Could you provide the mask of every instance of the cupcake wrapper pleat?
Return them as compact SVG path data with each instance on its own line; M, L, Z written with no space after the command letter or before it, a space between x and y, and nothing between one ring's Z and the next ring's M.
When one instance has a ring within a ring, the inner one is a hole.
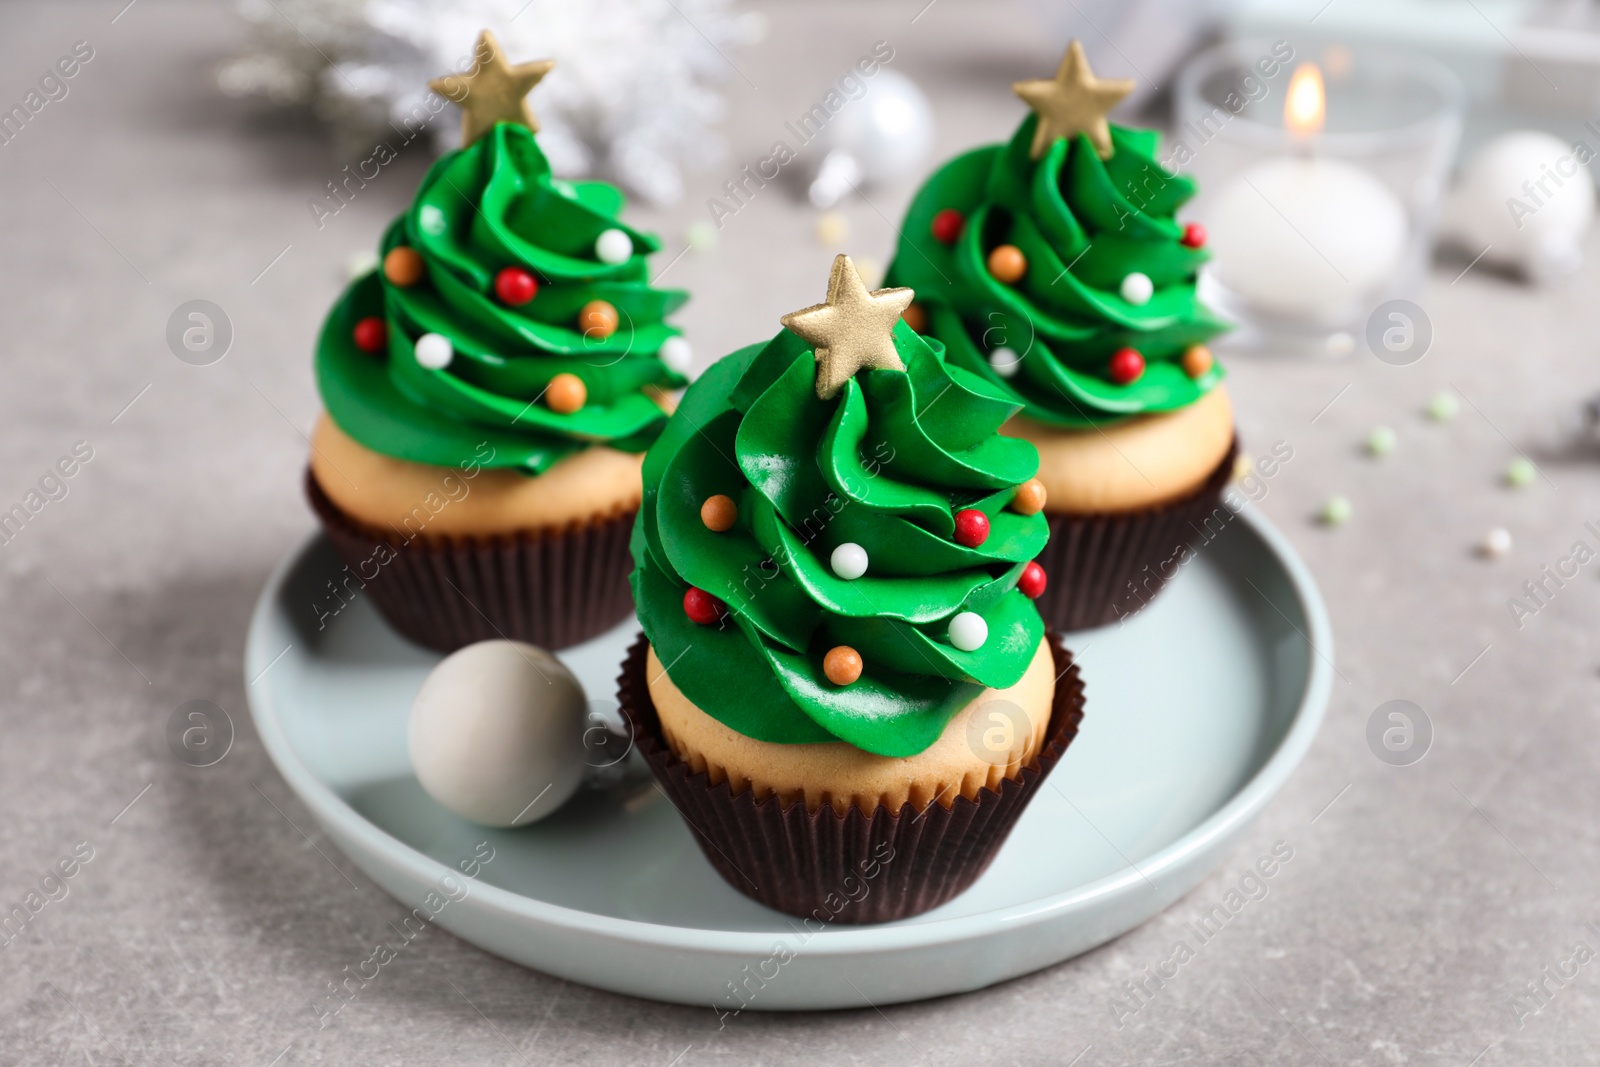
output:
M594 637L622 621L633 610L628 578L632 565L628 542L637 509L562 529L490 537L414 538L408 541L393 531L360 524L335 506L307 471L306 494L336 550L384 618L407 639L445 653L482 640L501 638L527 642L548 649L560 649ZM392 558L378 566L372 562L384 544Z
M995 790L981 789L975 801L958 795L949 808L935 802L919 812L907 804L897 815L880 806L871 817L852 806L842 817L829 804L810 812L801 800L783 804L775 795L758 802L749 789L735 795L726 781L714 786L704 772L696 773L665 744L645 676L647 640L642 634L629 653L619 679L619 703L632 728L635 743L661 786L685 820L709 862L729 885L766 906L820 923L872 924L916 915L943 904L968 888L989 866L1021 814L1076 735L1083 715L1084 686L1072 656L1053 634L1050 643L1058 677L1046 740L1035 762Z
M1047 627L1063 633L1108 625L1134 615L1157 595L1177 569L1177 562L1184 549L1214 534L1219 525L1232 520L1231 512L1222 520L1216 515L1223 492L1231 478L1239 448L1236 440L1225 457L1196 492L1171 503L1132 512L1049 516L1050 537L1046 547L1036 560L1049 576L1046 591L1035 603Z

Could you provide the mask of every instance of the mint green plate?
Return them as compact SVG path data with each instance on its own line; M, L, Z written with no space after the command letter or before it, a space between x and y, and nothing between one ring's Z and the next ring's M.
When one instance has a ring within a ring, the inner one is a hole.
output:
M408 767L406 725L411 699L439 656L403 641L360 597L318 631L315 610L340 565L326 540L312 536L281 563L262 592L248 635L245 674L255 724L277 768L333 841L372 879L410 908L432 899L437 924L494 954L564 978L624 993L728 1010L845 1008L912 1000L976 989L1070 959L1144 922L1184 895L1224 858L1240 833L1288 778L1315 736L1330 689L1332 644L1325 608L1310 574L1279 532L1248 507L1193 558L1155 602L1125 625L1071 635L1088 689L1084 727L991 866L970 890L933 912L887 925L810 928L753 902L720 881L665 796L640 779L614 792L584 792L547 821L514 831L486 830L451 815L426 796ZM631 620L562 656L596 701L612 700L623 653L638 631ZM491 851L473 880L460 871Z

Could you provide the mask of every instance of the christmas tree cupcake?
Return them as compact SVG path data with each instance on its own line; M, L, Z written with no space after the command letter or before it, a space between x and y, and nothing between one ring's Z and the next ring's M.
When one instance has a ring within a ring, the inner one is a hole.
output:
M1204 343L1227 327L1195 299L1196 272L1205 258L1203 227L1177 223L1173 213L1194 194L1193 182L1157 163L1158 134L1108 124L1104 114L1134 88L1130 81L1095 78L1074 41L1054 78L1020 82L1013 87L1032 109L1008 144L982 147L951 160L920 189L908 212L888 282L913 287L919 296L906 315L916 329L945 343L947 362L979 376L1022 408L1002 432L1031 440L1040 452L1040 471L1029 497L1049 518L1051 538L1041 561L1052 575L1039 609L1050 626L1065 630L1102 625L1133 613L1157 593L1217 505L1233 466L1234 428L1222 372Z
M720 874L735 888L777 909L830 921L872 923L925 911L962 891L981 873L1078 728L1084 690L1069 654L1048 636L1033 602L1048 582L1033 558L1046 544L1046 521L1015 502L1039 463L1031 444L995 432L1018 405L976 375L943 362L942 348L900 322L910 289L866 290L848 257L836 259L825 303L783 317L784 331L718 361L693 387L644 461L645 499L633 534L635 600L644 632L624 666L620 696L641 750Z
M499 636L555 648L581 641L619 622L630 611L628 537L641 497L641 455L667 422L665 390L685 385L689 346L663 318L686 300L683 292L651 288L646 255L659 249L657 240L618 221L623 195L607 183L557 181L534 136L537 126L524 97L553 63L508 64L485 31L473 73L430 83L464 109L463 147L442 157L428 172L411 206L383 236L381 268L353 283L328 315L316 350L316 376L326 410L314 433L306 489L346 566L342 595L364 590L400 633L440 651Z

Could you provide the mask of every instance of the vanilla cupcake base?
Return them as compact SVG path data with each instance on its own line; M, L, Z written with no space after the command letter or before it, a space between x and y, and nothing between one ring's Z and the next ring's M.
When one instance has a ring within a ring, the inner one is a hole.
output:
M707 771L695 771L668 746L651 693L647 641L642 634L625 659L619 683L619 703L632 728L635 747L691 830L707 861L731 887L768 906L819 924L883 922L918 914L944 903L968 888L989 866L1021 814L1076 735L1083 716L1084 686L1071 654L1050 637L1052 705L1043 739L1035 758L992 787L977 788L975 796L953 795L950 803L906 804L896 813L880 802L869 816L853 803L841 814L830 803L811 808L799 798L786 802L772 793L758 800L754 788L735 793L728 779L713 784Z
M1136 417L1104 427L1069 430L1050 427L1017 415L1000 432L1031 441L1040 453L1038 477L1046 489L1050 540L1037 560L1048 576L1047 589L1035 603L1048 627L1064 633L1121 622L1140 610L1176 575L1190 544L1228 524L1233 515L1221 502L1237 454L1231 402L1224 388L1219 385L1192 404L1173 411Z
M1046 590L1034 603L1048 627L1064 634L1125 621L1148 605L1173 577L1177 576L1196 543L1218 536L1234 521L1234 511L1223 502L1223 493L1232 477L1238 448L1231 444L1202 482L1186 496L1144 509L1094 514L1057 514L1045 509L1051 536L1037 561L1049 577Z
M306 471L306 496L345 567L312 600L313 628L321 631L356 598L367 597L393 628L412 642L446 653L485 639L512 639L554 650L589 640L627 618L632 610L629 540L637 508L573 523L564 528L467 537L416 536L405 526L375 526L359 522L332 502L311 470Z
M637 510L642 498L641 471L643 456L594 445L557 462L540 475L529 475L517 470L486 468L469 459L459 468L409 462L373 451L351 438L324 412L311 433L310 470L327 498L354 521L372 527L393 529L398 536L431 539L492 536L564 528Z
M901 758L874 755L842 741L808 744L778 744L749 739L702 711L676 687L651 646L647 660L648 689L668 745L696 773L705 772L713 785L727 781L735 794L750 790L758 801L774 795L784 804L802 799L810 811L828 805L841 814L853 805L869 816L881 805L896 814L907 803L919 811L935 801L948 808L959 795L973 800L982 788L995 789L1003 778L1013 777L1036 757L1050 719L1055 680L1048 640L1043 640L1021 681L1006 690L987 689L954 715L937 741L923 752Z
M641 456L594 445L557 462L539 476L483 466L487 453L454 468L416 463L377 453L351 438L324 412L312 433L306 496L346 566L327 597L314 606L321 627L357 595L367 595L395 630L417 643L446 653L481 640L503 638L556 650L589 639L625 619L631 611L629 535L642 498Z
M1038 477L1047 491L1049 514L1088 515L1135 511L1172 503L1194 494L1207 480L1230 449L1235 437L1231 401L1224 387L1219 385L1190 405L1170 412L1139 416L1101 428L1069 429L1048 426L1018 415L1001 428L1001 434L1027 439L1040 453Z

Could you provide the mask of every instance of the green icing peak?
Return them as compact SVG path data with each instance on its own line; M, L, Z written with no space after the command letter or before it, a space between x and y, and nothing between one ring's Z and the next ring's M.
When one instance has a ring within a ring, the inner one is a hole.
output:
M1186 406L1214 387L1224 375L1219 365L1194 380L1180 366L1183 352L1228 328L1195 298L1195 278L1208 254L1182 243L1184 232L1173 213L1195 193L1192 179L1166 171L1156 159L1159 138L1155 132L1110 126L1114 154L1102 161L1086 137L1058 138L1036 162L1028 157L1037 117L1029 114L1008 144L982 147L953 159L931 177L909 207L896 256L883 284L911 286L927 315L927 332L947 346L947 361L978 375L1019 404L1024 414L1051 425L1079 427ZM1027 259L1027 274L1013 285L1000 282L987 269L988 254L999 245L1014 245ZM1133 347L1145 358L1145 373L1130 385L1113 382L1109 372L1112 352ZM965 226L949 245L933 237L933 218L947 208L961 213ZM1148 276L1155 292L1144 304L1132 304L1121 295L1122 280L1134 271ZM989 353L1003 346L1022 356L1010 377L1003 377L989 363Z
M1035 475L1039 458L1030 443L995 433L1018 405L983 379L944 362L942 346L897 323L892 337L906 370L861 370L830 400L817 399L815 349L790 330L722 359L692 386L644 462L644 502L633 534L635 600L642 625L676 686L701 709L746 736L778 744L843 740L876 754L907 757L937 741L950 717L986 687L1004 688L1021 680L1045 632L1039 613L1015 585L1024 568L1043 548L1049 535L1045 517L1004 511L1017 485ZM823 656L837 644L857 649L866 667L849 686L834 686L823 673ZM949 620L960 611L975 611L987 621L988 639L978 650L962 652L948 639ZM729 612L719 625L701 626L686 617L682 599L691 586L724 600ZM988 515L992 530L982 545L967 548L953 541L955 512L971 507ZM867 574L851 581L836 576L829 563L833 550L845 542L862 546L869 559ZM706 527L699 516L704 500L722 493L737 502L738 522L721 534Z
M658 356L663 344L679 332L662 320L686 301L685 292L651 288L646 255L660 250L658 240L619 221L623 195L609 183L556 180L530 129L502 122L468 146L443 156L428 171L410 208L383 235L381 253L403 246L417 251L425 268L420 282L401 288L376 271L353 282L324 322L316 357L318 384L329 413L342 430L370 449L413 462L457 466L478 455L485 441L495 449L489 466L518 468L534 474L594 443L641 452L660 431L667 418L649 392L685 384ZM561 414L539 401L551 378L565 371L577 375L588 390L585 407ZM539 286L532 301L513 308L495 294L495 277L507 266L528 270ZM584 334L576 322L582 306L598 299L615 307L620 326L607 338ZM415 342L429 332L449 339L454 357L442 370L418 363ZM632 241L633 255L616 265L600 261L594 248L601 232L619 229ZM378 316L387 324L387 350L364 353L352 339L357 321Z

